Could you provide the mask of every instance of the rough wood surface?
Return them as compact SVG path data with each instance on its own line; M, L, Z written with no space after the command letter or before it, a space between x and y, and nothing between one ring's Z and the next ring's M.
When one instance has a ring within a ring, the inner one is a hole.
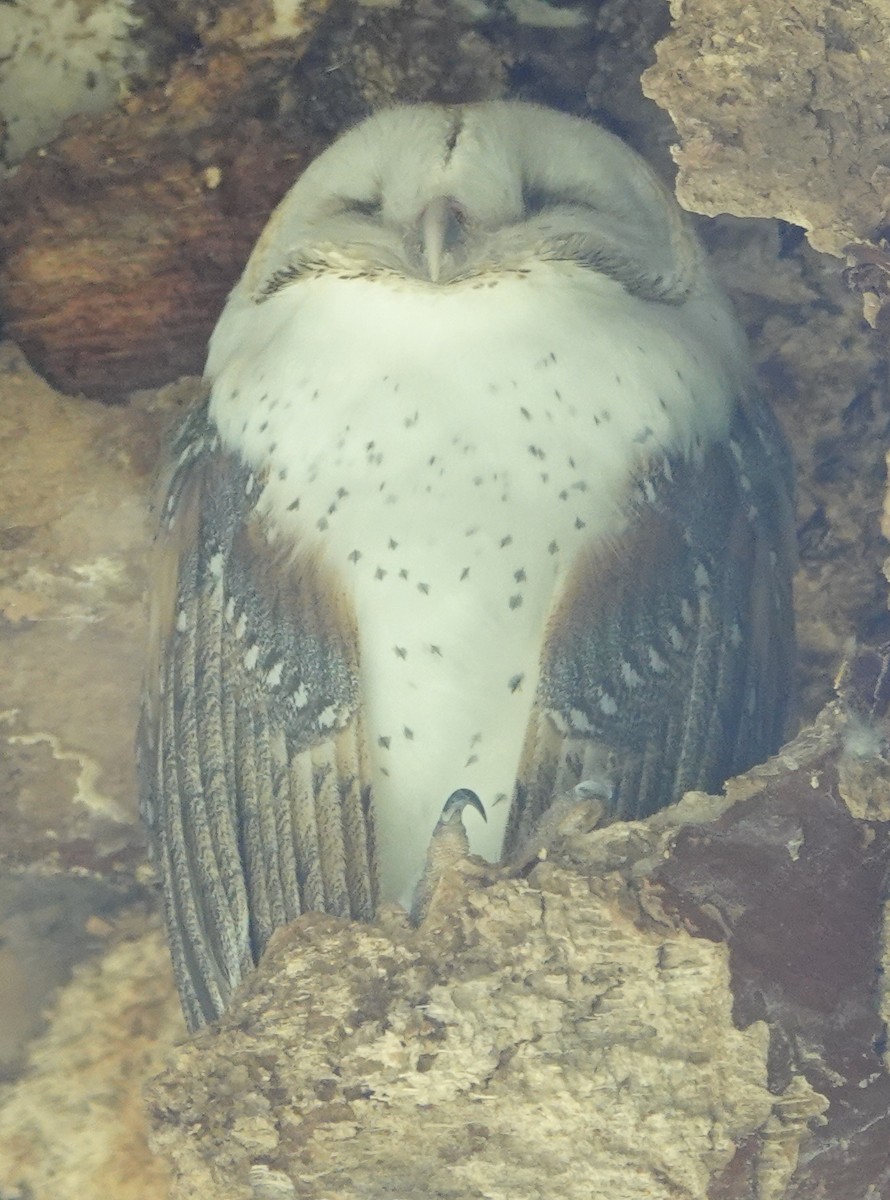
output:
M791 6L760 0L740 5L732 0L673 0L673 31L656 47L657 61L643 76L644 91L670 112L680 137L673 156L679 167L677 195L690 210L712 215L725 212L740 216L778 217L804 228L813 248L847 259L849 284L863 294L866 319L886 329L890 317L883 311L890 297L890 255L887 244L890 180L887 153L890 83L886 56L878 52L890 35L890 16L884 6L872 3L850 5L836 0L804 0Z

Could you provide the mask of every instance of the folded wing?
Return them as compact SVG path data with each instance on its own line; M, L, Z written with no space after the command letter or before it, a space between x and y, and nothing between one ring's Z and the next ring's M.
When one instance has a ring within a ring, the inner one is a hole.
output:
M638 819L677 799L688 789L718 790L727 778L772 754L780 744L791 700L794 644L791 580L795 564L790 465L781 432L758 399L747 397L738 404L729 440L653 463L632 487L629 527L619 547L599 546L579 558L553 613L543 654L541 679L528 731L505 843L506 854L530 834L552 798L587 780L605 797L614 818Z
M162 882L175 971L189 1026L193 1029L223 1012L232 989L256 962L273 930L310 909L368 920L375 906L375 875L370 793L360 720L357 639L352 616L332 577L290 540L285 545L262 514L263 483L237 457L225 452L203 408L192 416L181 433L162 520L152 623L154 664L140 726L139 755L142 804Z

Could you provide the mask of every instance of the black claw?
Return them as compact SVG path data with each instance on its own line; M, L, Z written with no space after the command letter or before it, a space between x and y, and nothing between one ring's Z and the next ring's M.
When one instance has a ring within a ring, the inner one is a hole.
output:
M459 819L464 808L471 805L487 823L487 816L483 805L477 794L470 789L460 788L453 792L447 800L443 808L440 820L444 822L453 820L456 815Z

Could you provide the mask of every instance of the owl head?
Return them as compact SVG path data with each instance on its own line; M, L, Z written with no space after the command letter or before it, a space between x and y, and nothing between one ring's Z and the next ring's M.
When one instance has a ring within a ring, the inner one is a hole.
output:
M617 138L592 123L528 103L492 102L450 107L423 105L382 110L347 132L309 166L278 207L256 247L238 289L258 301L306 275L324 271L371 275L395 275L432 287L445 287L494 271L525 271L542 261L561 262L614 278L630 291L651 299L680 303L697 284L701 259L698 244L674 199L640 157Z

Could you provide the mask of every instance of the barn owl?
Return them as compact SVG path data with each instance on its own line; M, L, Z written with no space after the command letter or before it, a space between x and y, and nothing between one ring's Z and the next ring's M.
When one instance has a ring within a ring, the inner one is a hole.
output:
M227 303L209 345L210 401L189 417L174 449L159 533L148 691L139 738L143 803L163 884L176 975L191 1028L217 1016L276 928L309 909L369 920L383 901L410 905L443 807L454 792L473 792L488 819L462 804L471 851L495 862L532 833L554 796L595 780L613 818L640 819L692 788L710 789L777 748L787 707L793 638L790 581L794 559L787 447L756 391L743 338L678 205L635 153L596 125L533 105L500 102L453 107L415 106L381 112L349 131L309 166L272 216Z

